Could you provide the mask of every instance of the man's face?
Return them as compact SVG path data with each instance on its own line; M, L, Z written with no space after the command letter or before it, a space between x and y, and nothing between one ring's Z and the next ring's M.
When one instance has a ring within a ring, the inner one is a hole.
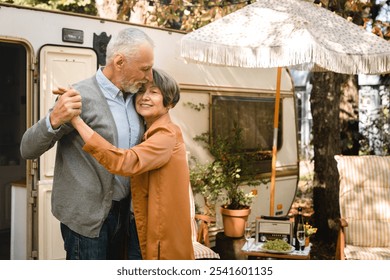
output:
M123 70L121 73L121 77L120 81L122 90L126 92L136 93L140 89L142 85L149 82L153 80L152 69L154 62L154 56L153 49L149 44L145 44L140 47L138 55L130 59L125 59L124 64Z

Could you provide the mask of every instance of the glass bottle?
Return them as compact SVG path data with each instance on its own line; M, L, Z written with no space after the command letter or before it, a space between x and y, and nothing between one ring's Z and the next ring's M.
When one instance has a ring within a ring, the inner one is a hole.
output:
M297 237L298 230L304 230L304 223L302 211L302 207L298 207L298 212L296 216L295 215L294 226L294 238L295 244L294 242L295 250L299 251L300 249L303 250L304 250L304 244L301 249L300 246L300 244L298 240L298 235Z

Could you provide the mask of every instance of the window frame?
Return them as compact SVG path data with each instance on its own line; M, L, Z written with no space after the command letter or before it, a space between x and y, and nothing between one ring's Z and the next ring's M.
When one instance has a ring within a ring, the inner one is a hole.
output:
M258 104L267 104L267 108L270 108L267 121L271 127L267 128L269 132L267 142L267 148L263 149L258 153L259 149L255 147L246 149L243 153L248 154L255 153L255 156L250 156L251 160L248 160L248 167L251 166L255 171L250 172L253 176L253 173L263 173L271 171L272 152L274 129L274 119L275 97L274 95L266 94L252 94L230 93L223 93L210 93L210 105L209 110L210 122L209 126L210 138L210 145L213 145L212 140L217 137L215 133L221 130L220 128L216 128L217 126L216 122L220 122L219 118L223 118L223 115L217 115L218 111L217 112L218 101L222 101L226 104L229 102L248 102L252 103L255 108L257 103ZM281 96L280 103L278 133L277 151L281 149L283 141L283 99ZM243 127L239 128L245 130L247 134L252 132L254 128ZM233 122L224 130L228 130L235 125ZM245 114L246 110L242 110L237 114ZM229 136L228 131L222 136ZM255 141L255 146L259 143ZM242 118L242 115L237 117ZM248 119L248 116L243 118ZM256 108L253 110L260 110ZM236 119L232 118L233 121Z

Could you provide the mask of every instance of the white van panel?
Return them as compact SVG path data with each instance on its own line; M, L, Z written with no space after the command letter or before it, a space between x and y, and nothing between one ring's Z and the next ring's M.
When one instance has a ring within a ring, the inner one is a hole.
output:
M190 109L183 104L190 102L193 104L208 104L210 97L208 93L200 93L194 94L189 90L182 90L180 96L180 101L170 113L173 121L181 127L183 134L184 141L189 152L189 157L195 157L201 161L206 161L211 159L209 153L194 140L193 137L201 134L208 131L209 125L209 112L207 109L196 112L196 119Z
M279 177L276 184L275 199L274 203L275 207L274 211L276 215L281 216L286 216L291 207L291 197L295 196L296 189L291 187L292 182L298 182L298 176L290 176L286 177ZM251 213L248 219L251 221L253 221L258 217L262 215L268 216L270 207L270 183L262 184L257 187L249 186L245 187L247 191L253 190L257 190L257 197L254 203L251 208Z
M96 72L97 66L97 58L96 54L92 49L57 46L44 46L40 52L40 88L39 92L40 100L40 118L44 117L53 105L57 96L52 94L52 90L60 86L67 87L76 82L92 76ZM45 153L41 158L41 180L45 180L53 177L54 173L55 157L55 153L56 149L54 148Z
M97 67L97 58L96 53L91 49L59 46L44 46L40 52L40 118L44 117L55 102L56 97L51 91L59 86L68 87L74 83L89 77L95 74ZM38 198L39 202L38 207L39 216L38 221L38 245L39 259L65 259L65 252L63 248L63 241L61 237L59 221L51 214L51 202L52 180L54 173L55 157L56 149L54 147L41 156L40 173L41 175L38 184Z
M283 134L283 140L282 147L278 150L277 155L276 168L288 165L297 165L298 163L297 150L298 152L297 139L297 133L296 135L297 127L297 123L295 113L295 98L284 98L283 101L283 115L282 113L283 118L282 123L283 121L283 129L284 133Z
M60 224L58 220L51 214L51 205L52 181L47 181L45 182L40 182L39 187L39 198L38 217L39 221L38 230L38 245L39 259L44 260L56 260L65 259L66 255L63 245L63 242L60 230Z

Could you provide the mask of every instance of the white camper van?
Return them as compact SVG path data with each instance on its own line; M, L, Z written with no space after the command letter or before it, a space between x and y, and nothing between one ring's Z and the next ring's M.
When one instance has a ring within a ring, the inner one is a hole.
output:
M45 115L56 99L50 92L57 86L66 86L94 74L97 68L104 63L104 46L109 38L123 28L128 27L129 23L102 19L93 17L0 4L0 78L0 234L0 248L4 251L9 245L10 259L63 259L65 255L58 221L52 216L50 203L54 165L55 147L36 160L26 161L21 158L19 151L20 140L25 130ZM209 154L192 137L227 125L232 120L207 109L199 112L183 105L187 102L209 104L223 103L227 111L238 116L241 124L257 132L244 134L249 146L255 147L261 137L272 147L274 95L276 86L276 69L247 69L186 64L180 57L180 40L184 34L177 31L134 25L143 30L155 41L155 66L164 69L176 78L181 88L181 100L176 108L171 112L175 122L182 128L189 154L203 161L209 160ZM281 86L281 104L279 145L277 155L276 189L274 214L278 216L287 215L296 193L299 173L297 136L296 111L292 79L287 70L283 70ZM256 200L253 206L250 219L269 214L269 184L259 186ZM271 161L260 162L258 173L264 177L270 177ZM217 230L221 228L221 222L217 216ZM7 244L7 234L11 240Z

